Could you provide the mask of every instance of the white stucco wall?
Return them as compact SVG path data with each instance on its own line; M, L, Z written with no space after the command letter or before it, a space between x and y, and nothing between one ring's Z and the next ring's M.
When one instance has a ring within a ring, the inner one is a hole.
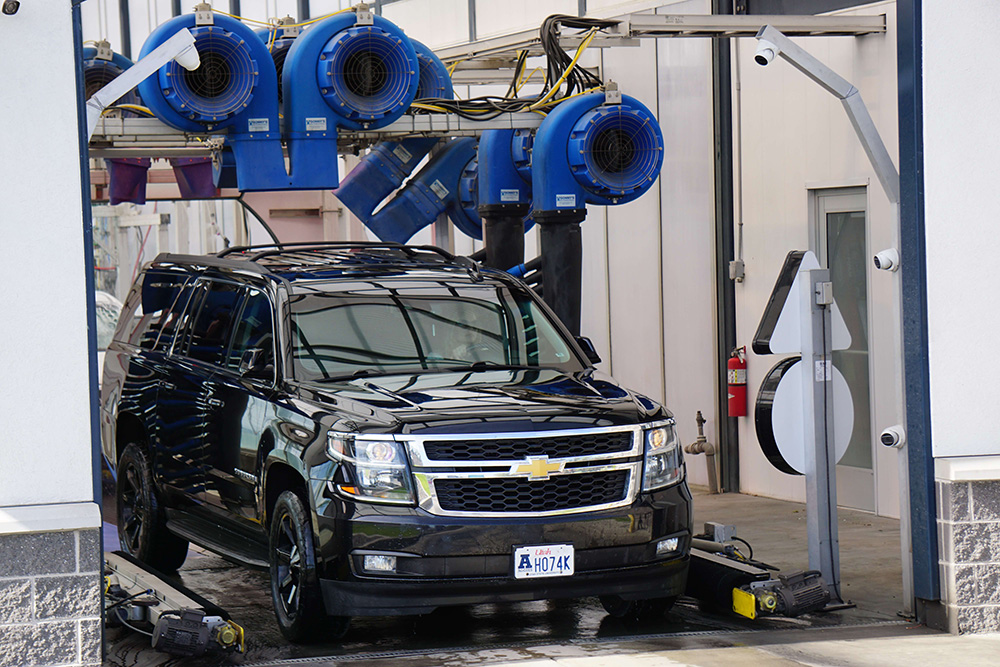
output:
M1000 66L1000 22L995 3L985 0L969 0L959 3L923 3L923 72L925 213L931 422L933 455L939 457L1000 454L1000 431L996 426L995 392L991 390L996 374L992 364L1000 321L993 292L997 272L994 258L1000 256L1000 236L996 228L996 213L991 204L1000 164L1000 131L994 119L1000 101L1000 88L996 84Z
M8 253L0 266L0 281L7 295L0 323L0 486L0 507L93 500L84 250L80 174L75 68L70 1L54 3L23 2L17 15L0 17L0 40L6 55L18 54L15 61L5 57L0 73L0 150L0 184L0 220Z

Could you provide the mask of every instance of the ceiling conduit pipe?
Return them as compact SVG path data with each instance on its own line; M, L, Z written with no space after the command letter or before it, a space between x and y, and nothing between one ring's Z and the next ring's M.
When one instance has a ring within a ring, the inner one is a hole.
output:
M525 218L531 210L532 202L530 156L533 135L530 130L511 130L486 130L480 138L478 158L479 168L478 195L478 212L482 220L487 254L486 265L494 268L506 270L524 263L524 248Z
M476 140L467 137L450 140L418 173L398 194L370 218L366 225L380 240L405 243L417 232L433 222L443 213L456 210L459 206L459 182L464 170L476 155Z
M343 180L339 188L334 190L335 196L364 223L368 222L377 206L388 196L397 189L438 142L438 137L416 137L397 141L388 141L377 144ZM454 99L453 87L447 68L429 48L416 40L412 40L419 66L419 77L416 99L431 98Z
M618 90L609 86L607 93L596 92L569 100L556 107L543 121L536 134L532 158L532 180L534 200L534 221L540 225L540 252L542 259L542 283L546 302L574 336L580 334L582 260L582 241L580 224L586 217L586 204L615 205L632 201L646 192L655 182L663 164L663 136L657 120L643 104L630 96L613 94Z

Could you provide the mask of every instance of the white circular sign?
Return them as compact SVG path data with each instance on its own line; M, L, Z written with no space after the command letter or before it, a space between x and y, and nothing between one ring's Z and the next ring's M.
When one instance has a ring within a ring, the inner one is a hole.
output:
M806 368L800 361L800 357L791 357L781 361L770 371L761 386L756 403L755 418L758 440L766 456L775 467L790 474L805 474L804 418L805 391L810 390L817 374L822 373L822 367L815 373L806 373ZM853 432L854 418L853 400L846 380L837 368L832 366L832 381L835 461L839 461L845 454Z

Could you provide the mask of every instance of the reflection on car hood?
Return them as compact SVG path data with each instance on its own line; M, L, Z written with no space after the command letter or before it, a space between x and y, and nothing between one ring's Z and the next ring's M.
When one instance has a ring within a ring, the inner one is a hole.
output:
M309 388L344 407L353 403L352 413L363 414L370 408L372 421L382 424L400 423L404 432L424 432L428 433L530 431L632 424L670 415L661 407L647 398L624 389L610 377L593 371L570 374L551 369L527 370L486 370L361 378L334 384L310 384Z

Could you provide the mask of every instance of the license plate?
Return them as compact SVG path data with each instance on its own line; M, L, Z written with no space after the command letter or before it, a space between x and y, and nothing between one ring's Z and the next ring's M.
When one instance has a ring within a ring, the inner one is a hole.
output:
M519 547L514 552L514 573L516 579L565 576L574 575L574 548L572 544L559 544L555 545L539 545Z

